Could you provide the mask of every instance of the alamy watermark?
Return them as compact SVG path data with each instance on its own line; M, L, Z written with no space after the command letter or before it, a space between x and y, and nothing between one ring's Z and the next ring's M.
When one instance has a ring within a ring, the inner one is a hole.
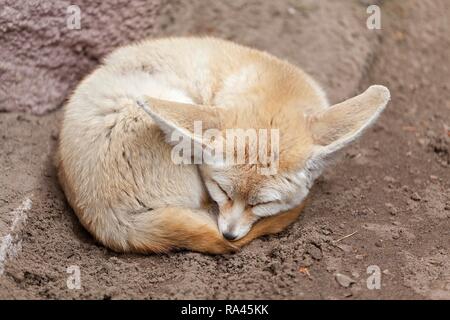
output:
M381 10L379 6L377 5L371 5L367 7L366 12L370 15L367 19L366 21L366 25L369 30L380 30L381 28Z
M172 132L171 139L171 143L176 143L171 152L171 159L176 164L204 164L216 166L224 165L228 166L233 165L256 165L258 173L264 175L272 175L277 173L279 161L279 129L251 129L231 128L223 131L216 129L208 129L203 131L202 121L194 121L194 131L191 136L176 130Z
M80 267L76 265L72 265L68 267L67 267L66 271L69 275L66 282L67 288L71 290L77 290L81 289L81 274Z
M381 289L381 270L379 266L375 265L371 265L367 267L367 274L369 274L369 276L366 281L367 288L370 290L377 290Z
M68 29L73 30L80 30L81 28L81 10L79 6L75 5L71 5L67 7L66 12L66 24Z

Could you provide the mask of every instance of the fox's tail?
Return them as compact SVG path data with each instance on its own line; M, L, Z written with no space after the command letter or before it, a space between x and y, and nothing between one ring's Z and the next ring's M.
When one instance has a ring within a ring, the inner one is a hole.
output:
M177 207L168 207L132 214L122 215L108 213L101 219L90 220L80 217L81 222L93 234L95 238L106 246L118 252L157 253L161 253L176 249L186 249L199 252L214 254L230 253L238 250L237 246L233 245L222 237L212 216L205 210L194 210Z
M237 241L230 242L223 238L213 217L205 210L197 210L175 207L170 207L153 210L126 216L127 217L109 213L101 218L93 219L87 219L79 216L82 223L94 236L98 240L106 246L118 252L161 253L176 249L186 249L199 252L213 254L222 254L235 252L258 237L269 234L277 233L283 230L289 225L296 220L304 206L304 203L298 207L287 212L271 217L265 218L256 223L245 237Z
M261 236L280 232L297 219L305 204L299 205L299 207L272 217L265 218L256 223L245 237L237 241L230 242L223 238L213 217L205 210L195 210L177 207L163 208L125 216L109 214L101 219L92 220L87 223L86 219L80 219L87 229L104 245L118 252L161 253L176 249L186 249L199 252L213 254L222 254L235 252L255 239Z
M172 248L183 248L195 251L214 254L228 253L237 251L241 248L260 236L279 233L296 220L306 204L306 200L296 208L280 214L262 219L256 223L245 237L237 241L229 242L223 238L218 229L216 221L205 211L184 209L180 208L167 208L154 212L150 212L151 219L144 215L140 221L135 221L134 229L129 240L132 247L132 251L145 252L162 252L170 250Z
M225 240L219 231L215 219L205 210L197 210L175 207L168 207L166 208L158 209L143 213L133 219L133 225L129 233L128 241L131 251L136 252L165 252L173 249L180 248L200 252L214 254L222 254L237 251L237 247Z

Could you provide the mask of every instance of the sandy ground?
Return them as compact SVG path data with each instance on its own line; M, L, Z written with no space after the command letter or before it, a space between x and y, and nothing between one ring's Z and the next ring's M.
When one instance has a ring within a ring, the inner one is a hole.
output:
M99 246L81 226L66 202L57 181L51 159L56 145L61 110L40 116L24 113L1 113L0 121L0 298L74 298L115 299L122 298L291 299L315 298L324 299L410 299L450 299L450 69L448 61L450 22L450 3L445 0L428 1L418 0L386 1L382 4L382 30L368 30L365 26L367 1L248 1L212 2L197 1L174 1L158 9L157 30L159 35L212 34L264 49L303 67L323 84L333 103L353 95L374 83L388 85L392 94L392 101L380 119L357 144L346 150L341 160L323 175L312 190L311 203L297 222L279 235L258 239L237 254L222 256L211 256L189 252L154 255L117 254ZM39 95L48 110L57 108L83 74L65 77L56 96L54 89L43 90L38 82L32 92ZM381 272L381 289L371 290L367 286L368 266L378 266ZM81 273L81 290L69 289L67 267L77 265ZM88 72L106 50L90 50L90 58L80 59L84 73ZM2 90L1 110L10 110L8 96L18 92ZM19 109L43 113L42 109L19 103Z

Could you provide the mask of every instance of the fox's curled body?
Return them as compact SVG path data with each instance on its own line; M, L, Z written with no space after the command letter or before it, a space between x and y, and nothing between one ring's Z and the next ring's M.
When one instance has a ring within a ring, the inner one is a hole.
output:
M264 53L225 41L209 38L173 38L147 41L121 48L106 57L103 64L81 82L66 104L57 157L58 176L68 200L83 225L105 246L121 252L162 252L175 248L181 248L210 253L223 253L232 251L262 234L278 232L294 221L300 211L301 204L284 213L263 219L256 223L247 236L235 242L226 241L218 230L216 217L209 212L212 203L197 165L177 165L171 159L171 146L167 143L163 132L153 119L137 106L136 101L144 96L155 98L154 103L161 101L221 107L225 109L255 107L262 101L301 101L294 107L305 115L323 112L329 105L319 86L307 75L297 68Z

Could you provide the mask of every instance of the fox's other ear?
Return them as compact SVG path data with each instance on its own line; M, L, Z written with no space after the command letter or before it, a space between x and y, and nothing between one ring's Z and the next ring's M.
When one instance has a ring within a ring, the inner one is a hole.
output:
M363 93L338 104L332 106L319 114L316 114L310 117L309 122L310 128L315 146L314 155L323 158L325 158L349 144L354 140L367 128L376 120L387 104L390 99L390 92L386 87L379 85L373 85Z
M193 104L189 104L157 99L149 97L146 97L136 102L141 107L152 117L155 122L166 135L169 141L171 135L175 131L194 139L194 122L201 122L202 129L219 128L220 124L220 118L219 109L220 108Z
M144 97L136 102L144 111L150 115L158 126L166 136L166 140L169 144L176 145L180 142L180 138L192 141L201 148L192 148L196 152L211 152L215 146L203 140L203 134L205 130L212 129L220 129L222 109L217 107L181 103L148 97ZM193 156L201 157L203 154L193 154Z

